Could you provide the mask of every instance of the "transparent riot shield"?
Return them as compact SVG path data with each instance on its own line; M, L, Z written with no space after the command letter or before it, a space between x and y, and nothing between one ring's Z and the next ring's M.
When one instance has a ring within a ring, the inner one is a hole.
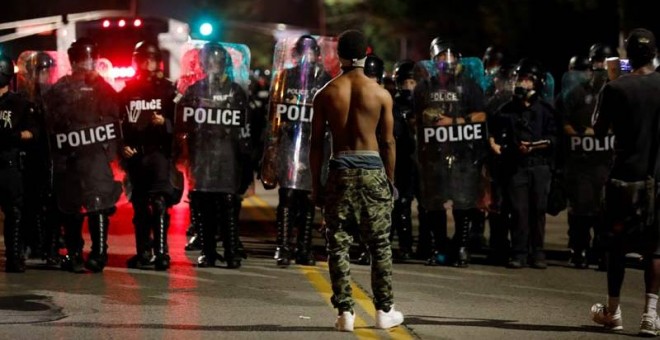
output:
M93 212L113 208L121 194L121 184L114 179L111 163L116 160L118 142L122 138L119 113L116 101L116 93L108 83L94 71L88 71L61 77L44 96L45 118L53 169L53 188L59 209L66 213Z
M248 153L249 135L246 131L249 127L247 86L250 57L249 49L244 45L225 43L212 43L194 42L184 54L184 80L178 84L178 89L183 91L177 101L175 112L175 121L174 154L176 163L186 171L190 190L209 192L239 193L243 163L243 154ZM196 60L199 64L194 66L190 60Z
M309 158L311 131L313 112L312 104L315 93L340 72L339 61L336 52L336 38L306 36L281 39L276 45L273 62L273 78L270 91L269 118L261 171L261 179L265 188L271 189L278 185L283 188L306 190L311 191L312 185Z
M414 93L418 148L417 159L419 164L421 203L427 210L437 210L444 209L444 204L451 200L455 208L464 209L476 207L479 194L481 168L482 162L487 154L487 131L485 122L471 121L471 114L485 111L485 100L480 83L484 73L480 72L464 71L471 69L460 63L455 65L427 60L418 63L416 72L420 77Z
M26 94L30 101L34 103L39 102L43 96L59 78L57 68L58 62L57 53L53 51L24 51L19 56L17 60L17 67L18 71L16 77L17 91Z

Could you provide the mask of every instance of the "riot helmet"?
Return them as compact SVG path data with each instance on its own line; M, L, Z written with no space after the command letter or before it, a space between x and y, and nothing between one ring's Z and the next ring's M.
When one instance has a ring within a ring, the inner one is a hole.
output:
M367 77L375 79L380 85L383 81L384 67L384 61L374 54L369 54L366 58L364 69L364 72Z
M55 61L51 55L43 51L39 51L32 56L26 66L29 76L35 83L37 87L34 89L41 93L45 93L50 87L54 83L54 79L56 79L56 65Z
M95 63L99 56L97 44L91 39L83 37L73 42L67 52L70 62L73 68L82 70L91 71L95 70Z
M599 69L605 69L605 63L604 65L606 59L611 57L615 57L618 55L616 51L608 45L600 43L595 43L590 47L589 54L589 59L592 64L592 67L594 70Z
M487 73L492 74L496 73L500 66L504 60L504 54L502 49L497 46L490 45L486 50L483 57L482 61Z
M514 95L522 99L529 99L536 94L544 90L545 84L546 74L540 63L535 60L527 58L523 58L518 63L513 73L515 81L514 88Z
M157 43L145 40L137 43L134 49L133 56L133 60L138 74L152 74L160 70L160 64L162 60L162 55Z
M397 62L394 67L393 79L395 82L397 89L413 90L416 84L414 71L415 63L411 60L406 59L401 61Z
M574 55L569 61L568 70L583 71L590 70L591 68L591 63L590 58L587 57L582 55Z
M11 58L4 53L0 52L0 87L4 87L9 85L15 74L14 64Z
M34 73L36 74L42 70L49 69L56 66L55 61L48 53L42 51L38 51L30 58L30 62L26 64L26 68L29 73Z
M317 41L313 36L309 35L302 35L297 40L294 47L293 54L296 58L302 62L311 63L317 62L321 54L320 52L320 48Z
M451 41L445 40L439 37L435 37L431 43L430 48L430 56L436 64L440 72L453 74L455 72L458 62L459 54Z
M203 69L207 74L222 74L225 72L225 68L230 64L230 57L227 51L221 44L214 42L210 42L205 44L202 48L200 52L200 62Z

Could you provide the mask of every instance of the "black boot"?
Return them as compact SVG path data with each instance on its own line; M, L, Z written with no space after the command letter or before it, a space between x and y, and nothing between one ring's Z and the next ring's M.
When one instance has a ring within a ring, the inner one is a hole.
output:
M107 242L109 222L108 216L103 212L96 212L88 215L88 222L91 240L92 240L92 246L91 251L85 264L85 268L95 273L102 272L107 262L107 249L108 247Z
M313 224L315 212L315 208L308 196L307 192L302 191L298 193L303 195L299 202L303 211L300 213L300 219L298 224L299 228L297 238L296 261L295 259L296 264L308 266L314 266L316 262L312 250L313 228Z
M397 231L399 249L395 259L399 261L406 261L412 259L412 231L411 208L411 203L410 198L403 197L396 201L395 202L392 221L393 227L392 229ZM390 237L391 241L393 238L393 232Z
M127 268L143 269L153 267L150 243L149 212L149 209L146 203L142 201L140 202L133 202L134 214L133 222L135 230L136 255L130 258L127 262Z
M225 229L223 233L223 239L224 257L228 268L233 269L240 268L241 264L242 256L240 256L238 248L239 242L239 216L240 210L237 208L236 201L240 199L237 195L231 194L225 194L223 198L223 209L225 213Z
M217 225L216 210L218 206L218 199L216 194L192 193L194 194L190 203L195 205L195 210L197 210L199 214L199 218L197 222L201 230L202 255L198 259L198 267L215 267L217 259L218 260L216 248L217 246L216 239Z
M590 230L592 225L595 225L595 218L588 216L574 215L576 214L568 213L568 219L569 231L568 229L570 254L569 264L578 269L584 269L588 268L587 252L590 242Z
M443 210L429 211L426 212L426 217L431 237L431 241L435 249L434 250L431 256L427 261L426 264L431 266L438 265L443 265L447 263L447 259L446 256L448 252L447 225L447 217L446 210L442 209Z
M414 257L420 260L425 260L429 258L433 253L432 236L430 231L428 219L427 212L421 205L418 205L418 231L417 246L416 251Z
M468 244L470 236L470 230L472 223L473 214L468 210L454 210L455 232L453 239L454 249L456 249L455 258L453 262L453 266L464 268L468 267L470 259L470 255L468 249Z
M167 233L169 228L169 221L170 217L167 210L168 208L164 197L159 196L151 198L151 210L153 221L155 268L157 270L167 270L170 266L170 258L168 249L168 237Z
M237 249L239 256L243 259L247 259L248 257L247 253L242 242L239 236L238 243L238 251ZM242 198L236 200L235 205L235 209L240 212L240 211L242 204Z
M277 246L274 258L279 266L285 267L290 265L291 251L290 253L289 243L292 231L293 217L293 212L291 211L290 204L292 200L292 190L288 189L279 189L279 203L277 209L277 233L276 242Z
M186 234L191 237L185 247L185 251L197 250L201 250L203 249L202 245L201 234L202 233L200 224L201 218L199 209L195 203L193 202L193 198L191 197L189 205L190 211L190 219L191 223Z
M21 233L21 212L18 206L10 206L5 213L4 231L4 235L6 254L6 264L5 271L9 273L21 273L25 271L25 260L23 251L24 249Z
M46 234L44 241L45 257L46 264L51 266L58 265L61 260L59 250L64 247L61 246L62 230L61 220L59 219L59 215L50 210L55 208L47 205L44 208L44 218L43 218Z
M471 209L471 222L472 220L469 236L468 247L474 252L479 252L483 251L486 246L486 240L484 236L485 228L485 222L486 216L484 212L478 209Z
M85 272L83 264L82 251L84 244L82 236L82 229L84 216L80 214L63 215L63 222L65 231L64 236L67 251L67 255L61 260L61 269L75 273L83 273Z

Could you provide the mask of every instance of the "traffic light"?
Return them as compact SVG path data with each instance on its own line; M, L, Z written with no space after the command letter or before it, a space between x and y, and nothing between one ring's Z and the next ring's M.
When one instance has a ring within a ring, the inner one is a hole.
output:
M200 24L199 31L201 35L206 37L210 36L213 32L213 26L211 23L207 22L202 22L204 23Z
M193 30L192 28L191 36L196 39L209 40L219 40L222 32L221 21L207 18L202 18L192 23Z

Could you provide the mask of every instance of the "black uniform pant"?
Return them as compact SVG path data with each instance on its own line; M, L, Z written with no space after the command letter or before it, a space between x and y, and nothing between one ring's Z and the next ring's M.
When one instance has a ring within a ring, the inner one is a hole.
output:
M306 255L311 252L312 234L315 211L315 207L310 198L310 192L305 190L292 189L286 188L279 188L279 203L277 209L277 243L278 247L288 248L293 239L293 228L296 227L297 231L297 245L296 250L301 255Z
M394 207L392 213L392 225L395 230L398 237L399 249L402 252L408 253L412 252L412 220L411 213L412 197L401 197L394 202ZM390 240L393 240L394 233L390 233Z
M512 227L511 204L510 198L507 192L507 181L503 178L495 178L491 184L491 192L492 200L488 215L488 219L490 231L489 245L493 256L505 258L509 251L510 246L509 237L509 232Z
M24 237L21 223L23 203L23 188L21 175L17 167L0 167L0 207L5 215L4 228L5 255L8 260L17 261L23 260L23 251Z
M107 240L109 229L109 219L116 210L115 206L110 208L93 212L81 213L62 213L61 216L65 231L65 240L68 252L82 253L84 245L84 241L82 237L82 230L85 217L87 217L90 236L92 243L91 255L101 255L105 256L108 247Z
M168 254L168 249L167 234L169 227L170 216L168 212L168 206L164 195L155 194L140 193L140 195L135 195L132 200L134 212L133 223L135 228L136 254L146 257L150 256L152 251L151 246L151 237L153 236L154 253L157 255L164 255Z
M551 177L549 165L540 164L519 167L509 181L508 192L511 200L513 225L512 232L512 256L518 259L525 260L530 253L536 259L543 259L545 255L543 251L545 232L547 201Z
M240 242L239 235L239 218L241 203L240 195L225 193L193 191L190 195L192 208L198 215L202 238L203 255L213 263L216 259L216 234L220 231L223 240L224 256L226 261L240 261L240 257L239 246Z

